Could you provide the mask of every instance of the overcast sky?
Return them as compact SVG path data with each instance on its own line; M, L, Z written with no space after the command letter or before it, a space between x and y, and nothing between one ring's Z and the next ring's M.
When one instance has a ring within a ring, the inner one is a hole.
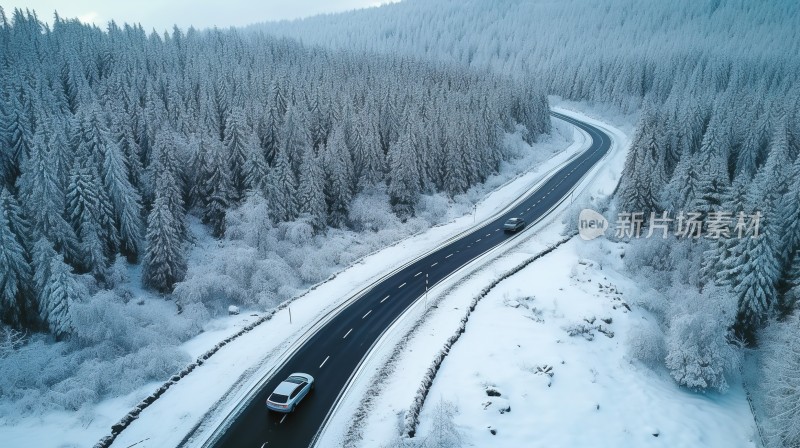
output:
M300 18L323 13L337 12L379 5L397 0L140 0L136 1L120 0L3 0L2 5L9 17L14 8L27 8L35 10L41 20L51 24L54 10L63 18L78 18L85 22L94 23L104 29L107 22L113 19L118 23L141 23L146 31L154 28L159 31L170 29L176 24L181 28L186 29L191 25L197 28L241 26L265 21Z

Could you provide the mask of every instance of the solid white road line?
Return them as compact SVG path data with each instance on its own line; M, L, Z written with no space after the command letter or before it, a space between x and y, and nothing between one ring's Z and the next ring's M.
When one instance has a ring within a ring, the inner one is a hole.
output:
M331 356L327 356L320 366L318 367L321 368L322 368L327 361L330 357Z
M435 266L438 265L438 262L435 262L430 266L433 267Z
M369 311L363 316L362 317L363 320L365 318L373 311L371 310Z
M387 300L390 296L391 295L388 295L379 302L382 303Z
M405 282L403 283L400 285L399 285L398 289L402 288L403 287L408 283Z
M344 340L350 333L350 331L351 333L353 329L351 328L343 337Z

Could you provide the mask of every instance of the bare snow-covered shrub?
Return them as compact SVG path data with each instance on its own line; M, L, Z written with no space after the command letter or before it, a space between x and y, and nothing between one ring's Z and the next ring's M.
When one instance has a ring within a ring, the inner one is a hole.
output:
M443 193L436 193L438 194L426 195L421 195L416 206L416 216L424 220L432 225L443 222L448 217L449 209L453 202Z
M454 403L444 400L440 400L434 408L431 417L431 423L430 430L425 438L423 446L433 448L456 448L464 446L464 438L454 421L457 409Z
M667 334L667 348L666 365L674 379L681 385L696 390L714 389L723 392L729 388L726 377L738 373L739 353L727 340L728 329L732 324L735 313L735 302L724 296L721 291L708 289L702 295L690 289L684 293L684 297L676 297L676 303L672 311Z
M278 227L282 235L282 239L290 243L295 246L304 246L312 243L314 231L312 225L308 223L308 218L299 218L293 221L280 223Z
M25 337L24 333L7 326L0 324L0 360L20 347L24 344Z
M626 344L628 353L632 358L637 360L648 366L653 367L663 365L666 354L666 350L663 332L656 322L649 320L644 320L632 326L628 332Z
M226 237L231 240L241 240L251 247L258 248L265 242L267 236L273 228L273 224L269 215L269 206L267 201L261 193L255 192L251 192L239 207L234 209L228 210L226 214Z
M350 223L354 230L359 231L368 231L375 232L381 229L396 227L400 224L397 216L393 212L389 203L389 197L384 188L370 188L354 197L350 205L349 214Z
M311 283L317 283L327 278L330 274L330 265L325 263L324 261L317 257L313 256L305 257L298 271L300 277L304 282Z

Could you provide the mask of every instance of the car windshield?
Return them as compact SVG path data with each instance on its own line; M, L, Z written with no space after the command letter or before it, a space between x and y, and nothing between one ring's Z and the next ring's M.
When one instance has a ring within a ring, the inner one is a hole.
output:
M277 403L285 403L288 401L288 397L285 395L274 393L269 397L269 401Z
M300 383L306 382L306 379L302 377L296 376L291 376L285 380L288 382L298 384L302 384Z

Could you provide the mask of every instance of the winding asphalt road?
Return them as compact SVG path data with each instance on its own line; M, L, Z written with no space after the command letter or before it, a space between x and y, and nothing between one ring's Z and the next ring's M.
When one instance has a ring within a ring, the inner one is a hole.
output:
M562 114L552 113L554 117L568 122L586 131L593 141L590 147L556 172L544 183L517 206L478 229L425 256L377 284L362 297L343 310L299 348L266 384L215 444L216 448L251 448L265 447L300 448L312 445L353 373L372 345L389 325L425 292L426 276L430 285L438 282L500 243L516 236L503 233L502 225L510 217L522 217L530 225L540 219L555 205L565 197L580 180L609 150L611 138L600 129ZM307 372L316 378L316 389L304 399L293 414L284 415L267 412L264 405L267 395L292 372Z

